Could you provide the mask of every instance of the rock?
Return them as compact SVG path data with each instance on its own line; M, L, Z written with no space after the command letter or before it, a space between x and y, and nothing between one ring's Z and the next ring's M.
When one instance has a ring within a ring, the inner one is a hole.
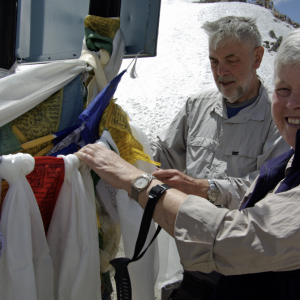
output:
M277 38L274 31L272 29L269 33L269 36L272 38L278 39Z
M276 52L277 52L277 50L279 47L282 41L282 37L281 35L273 45L271 49L269 50Z
M270 49L270 46L269 41L264 41L263 44L264 47L268 49Z

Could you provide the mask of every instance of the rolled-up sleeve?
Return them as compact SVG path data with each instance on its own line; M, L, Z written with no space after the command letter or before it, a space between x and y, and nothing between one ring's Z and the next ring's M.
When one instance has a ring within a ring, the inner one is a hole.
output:
M174 234L182 265L188 271L199 271L207 273L217 271L225 275L232 275L273 271L293 270L300 268L300 188L298 187L286 192L277 194L269 194L252 208L248 208L241 211L237 210L219 209L204 199L196 196L188 196L179 209L176 220Z
M176 220L174 234L176 242L182 265L186 270L193 271L211 272L217 269L215 265L214 266L213 253L214 243L221 224L227 213L228 209L219 209L205 199L200 197L189 195L180 207Z

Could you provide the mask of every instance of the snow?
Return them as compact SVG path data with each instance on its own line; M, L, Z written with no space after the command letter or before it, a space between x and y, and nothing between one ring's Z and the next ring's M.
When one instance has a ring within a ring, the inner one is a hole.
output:
M257 25L264 41L276 41L267 34L273 29L277 37L284 35L291 31L292 27L288 24L279 20L275 21L271 11L253 4L237 2L199 3L195 3L191 0L162 0L161 5L157 55L153 58L139 58L137 64L137 72L139 77L135 79L130 78L128 71L124 76L114 96L118 99L117 103L128 113L130 118L145 132L150 140L155 139L157 134L163 130L171 121L190 95L215 86L208 58L208 42L207 36L201 26L206 21L214 21L222 17L229 15L252 17L257 18ZM264 59L257 73L271 88L273 85L273 66L276 53L265 51ZM125 59L120 70L126 69L132 60Z

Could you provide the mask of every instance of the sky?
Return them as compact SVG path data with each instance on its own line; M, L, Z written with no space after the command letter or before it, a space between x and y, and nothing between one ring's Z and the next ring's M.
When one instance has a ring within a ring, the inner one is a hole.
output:
M273 0L274 5L276 9L282 13L287 15L288 16L294 21L300 24L300 0Z

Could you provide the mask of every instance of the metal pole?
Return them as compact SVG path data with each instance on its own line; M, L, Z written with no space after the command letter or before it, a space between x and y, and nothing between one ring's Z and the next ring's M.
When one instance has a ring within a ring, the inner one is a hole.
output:
M17 6L18 0L0 0L0 39L1 43L0 52L0 68L7 69L7 70L11 68L15 61L15 51L16 39L17 17Z
M89 13L90 15L94 15L102 17L120 17L121 0L90 0Z

